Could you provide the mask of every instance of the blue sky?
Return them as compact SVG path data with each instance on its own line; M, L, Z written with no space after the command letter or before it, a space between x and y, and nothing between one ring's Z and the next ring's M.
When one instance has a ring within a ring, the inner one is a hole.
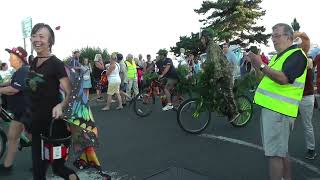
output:
M198 32L201 25L198 21L201 17L192 10L200 7L202 0L125 0L93 0L89 1L85 0L52 1L44 0L17 0L13 1L0 1L0 22L2 23L0 37L0 59L6 61L9 56L3 49L19 45L23 46L21 27L21 20L28 16L32 17L34 23L40 22L44 22L54 27L60 25L62 29L56 32L56 44L53 49L53 53L62 59L70 55L72 50L87 46L95 46L103 48L107 48L109 52L118 51L125 54L130 53L137 55L141 52L144 56L148 53L154 55L159 48L166 48L175 45L181 35L190 35L191 32ZM279 22L291 23L294 17L298 19L302 31L307 32L313 43L320 43L320 25L315 23L318 19L315 14L320 6L320 2L316 0L306 0L302 1L294 0L264 0L261 6L268 12L260 23L267 27L267 32L271 33L271 26ZM273 51L272 45L267 48L262 46L264 51ZM30 51L30 45L26 48Z

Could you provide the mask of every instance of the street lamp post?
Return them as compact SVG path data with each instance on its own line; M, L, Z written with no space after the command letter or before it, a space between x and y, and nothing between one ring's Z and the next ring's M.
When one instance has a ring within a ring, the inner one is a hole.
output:
M26 49L26 38L29 38L31 36L32 26L32 19L31 17L28 17L24 18L21 22L22 32L24 45L24 49ZM31 44L31 56L33 53L33 49Z

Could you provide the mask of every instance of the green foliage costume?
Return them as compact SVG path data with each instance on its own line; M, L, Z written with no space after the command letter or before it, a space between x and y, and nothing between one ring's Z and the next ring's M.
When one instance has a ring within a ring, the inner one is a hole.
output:
M226 99L228 103L228 114L229 118L233 118L232 117L239 112L238 111L234 100L233 87L234 83L233 76L233 71L232 66L226 58L218 44L214 43L210 35L210 31L204 30L201 37L206 37L207 41L207 48L206 52L207 54L207 58L204 64L203 68L204 72L200 78L200 84L202 81L202 86L205 84L210 87L206 88L209 92L208 91L207 95L214 94L212 101L217 98L223 98L221 97L214 97L219 95L223 95ZM213 91L220 91L220 93L213 93ZM214 88L214 90L211 89Z

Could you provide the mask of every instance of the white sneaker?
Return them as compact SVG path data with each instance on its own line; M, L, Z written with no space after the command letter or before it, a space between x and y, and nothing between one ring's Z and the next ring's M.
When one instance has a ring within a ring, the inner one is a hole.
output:
M167 104L166 106L161 109L164 111L165 111L173 109L173 105L171 104Z

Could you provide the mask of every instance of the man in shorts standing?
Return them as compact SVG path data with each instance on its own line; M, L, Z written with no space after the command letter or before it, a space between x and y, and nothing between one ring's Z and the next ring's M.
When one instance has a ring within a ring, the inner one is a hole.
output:
M271 180L291 180L291 171L288 150L289 136L298 113L299 104L302 98L306 79L307 67L307 58L302 50L293 45L293 32L292 27L286 24L280 23L273 26L272 39L277 54L272 57L268 66L263 63L260 56L249 52L249 57L254 67L264 73L264 76L257 89L254 98L255 103L262 107L261 118L261 127L262 141L266 157L269 159L269 174Z

